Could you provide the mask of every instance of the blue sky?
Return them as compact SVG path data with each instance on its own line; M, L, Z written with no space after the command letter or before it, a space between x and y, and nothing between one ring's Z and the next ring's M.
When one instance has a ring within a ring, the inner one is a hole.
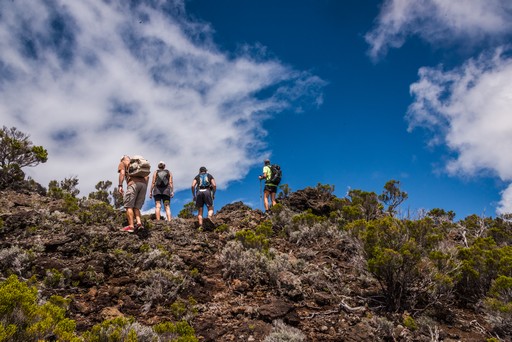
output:
M115 167L122 154L143 154L155 165L163 159L174 174L178 193L171 207L175 215L190 198L190 184L199 167L205 164L220 185L215 208L237 200L261 209L259 176L265 156L282 165L285 182L295 191L318 183L335 185L335 195L343 198L350 188L381 193L384 184L391 179L399 180L410 196L401 209L412 214L438 207L456 212L458 220L470 214L491 215L512 211L512 157L508 152L512 142L512 62L509 43L512 35L512 4L505 0L472 0L461 3L448 0L408 1L263 0L111 1L89 0L76 3L55 0L39 1L18 0L0 3L0 120L29 134L34 142L49 149L49 162L25 171L45 186L51 180L78 175L81 195L87 195L99 180L116 180ZM145 208L151 210L149 198Z

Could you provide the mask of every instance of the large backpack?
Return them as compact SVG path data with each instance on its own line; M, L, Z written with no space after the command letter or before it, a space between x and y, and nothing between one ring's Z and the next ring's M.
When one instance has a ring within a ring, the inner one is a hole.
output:
M282 176L282 172L280 167L278 164L274 164L270 166L271 174L271 176L268 182L268 183L276 185L280 185L279 184L281 181Z
M149 175L151 173L150 168L150 164L144 157L137 155L131 158L129 167L128 171L128 175L132 177L145 177Z
M211 186L208 173L200 173L199 176L199 183L198 185L200 189L210 188Z
M167 187L169 184L170 174L168 170L158 170L157 173L156 181L155 183L156 187L163 188Z

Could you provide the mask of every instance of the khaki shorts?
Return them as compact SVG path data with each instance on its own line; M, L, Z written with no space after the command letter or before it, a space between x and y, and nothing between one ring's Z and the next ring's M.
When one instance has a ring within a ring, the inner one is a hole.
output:
M147 188L147 184L144 182L134 182L133 184L129 185L125 193L124 198L124 208L132 208L141 209L145 201L146 194Z

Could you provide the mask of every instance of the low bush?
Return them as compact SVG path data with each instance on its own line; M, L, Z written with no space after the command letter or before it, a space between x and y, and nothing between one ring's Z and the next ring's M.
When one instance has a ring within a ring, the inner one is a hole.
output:
M5 340L22 341L34 341L45 340L49 336L54 336L59 341L80 341L75 332L75 322L65 317L66 310L69 302L60 296L53 296L47 301L41 304L36 287L30 286L26 283L19 280L16 275L12 275L0 284L0 336L4 336Z

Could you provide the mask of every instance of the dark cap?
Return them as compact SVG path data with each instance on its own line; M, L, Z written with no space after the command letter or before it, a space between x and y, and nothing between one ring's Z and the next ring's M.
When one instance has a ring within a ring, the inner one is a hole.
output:
M207 168L203 166L201 168L200 166L199 172L207 172Z
M265 159L264 162L266 164L270 164L270 160L269 159Z

